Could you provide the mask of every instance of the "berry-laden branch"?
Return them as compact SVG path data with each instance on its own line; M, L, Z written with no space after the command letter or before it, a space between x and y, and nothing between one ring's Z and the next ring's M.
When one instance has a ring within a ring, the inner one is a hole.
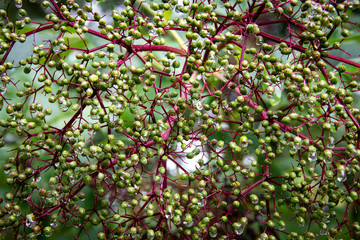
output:
M1 237L8 239L48 237L54 239L72 236L76 239L320 239L359 239L360 227L355 214L359 206L360 136L359 84L358 41L360 34L356 18L360 8L359 1L266 0L204 1L197 0L109 1L85 0L51 1L29 1L15 0L5 2L0 10L0 145L2 149L0 182L2 191L0 198L0 219Z

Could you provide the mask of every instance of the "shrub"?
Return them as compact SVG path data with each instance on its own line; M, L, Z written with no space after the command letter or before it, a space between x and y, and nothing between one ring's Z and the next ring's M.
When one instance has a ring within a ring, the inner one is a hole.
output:
M150 239L358 239L360 234L359 217L355 214L358 208L360 143L359 76L359 1L264 0L208 1L203 0L121 1L62 1L15 0L5 1L0 12L1 131L2 163L0 211L1 235L7 239L35 239L39 237L89 239Z

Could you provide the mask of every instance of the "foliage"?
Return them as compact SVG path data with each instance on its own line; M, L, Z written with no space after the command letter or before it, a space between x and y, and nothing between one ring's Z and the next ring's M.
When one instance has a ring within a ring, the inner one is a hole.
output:
M359 206L360 109L359 104L359 1L307 0L259 0L213 1L207 0L117 1L67 1L9 0L4 2L0 11L0 75L1 131L2 163L0 211L1 236L7 239L65 238L88 239L145 239L359 239L360 231L356 210Z

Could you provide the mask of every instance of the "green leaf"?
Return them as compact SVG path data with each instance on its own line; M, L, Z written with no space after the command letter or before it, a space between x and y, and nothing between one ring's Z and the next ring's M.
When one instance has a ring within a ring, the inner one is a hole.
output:
M164 13L165 18L166 20L170 20L171 19L172 11L168 10L167 9Z

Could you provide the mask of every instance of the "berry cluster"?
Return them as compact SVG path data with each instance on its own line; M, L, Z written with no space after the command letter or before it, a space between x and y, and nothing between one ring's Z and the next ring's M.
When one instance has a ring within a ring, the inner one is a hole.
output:
M360 122L359 97L360 82L358 50L348 53L345 46L359 47L359 17L360 5L358 0L236 0L232 1L188 0L123 0L119 2L98 0L28 0L4 1L0 11L0 128L1 164L0 235L8 239L36 239L40 236L55 238L66 235L78 239L154 239L360 239L360 226L356 211L359 207L360 169Z

